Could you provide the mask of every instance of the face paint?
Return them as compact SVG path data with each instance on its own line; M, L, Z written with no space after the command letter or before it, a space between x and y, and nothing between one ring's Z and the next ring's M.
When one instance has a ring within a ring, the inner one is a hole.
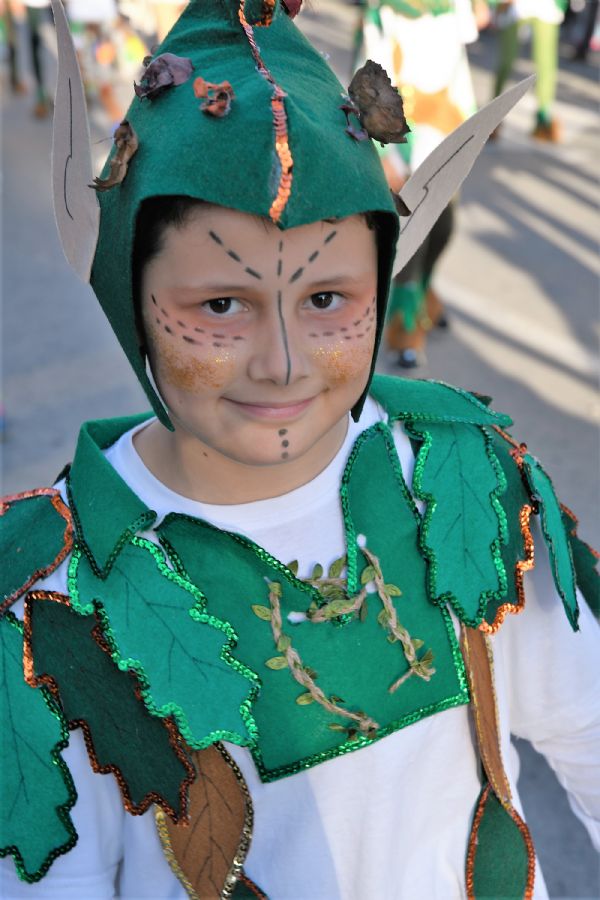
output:
M210 207L195 214L182 226L165 230L161 252L148 263L142 275L142 308L152 371L176 428L173 441L198 439L204 452L210 448L211 466L219 467L219 458L259 467L257 485L264 467L286 465L303 484L339 447L347 426L348 414L368 381L374 337L372 302L376 288L377 256L373 233L359 216L331 224L319 222L284 231L248 215L219 207Z

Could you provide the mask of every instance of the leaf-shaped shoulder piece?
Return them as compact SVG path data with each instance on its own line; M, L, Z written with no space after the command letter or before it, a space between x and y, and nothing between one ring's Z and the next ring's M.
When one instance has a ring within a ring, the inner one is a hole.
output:
M577 584L590 607L596 616L600 618L600 575L597 568L600 555L597 551L580 538L577 533L578 521L574 513L567 507L561 504L563 522L569 541L575 568Z
M140 680L142 698L149 711L160 718L173 717L182 736L192 749L203 749L218 740L228 740L241 745L252 745L256 737L256 728L251 710L259 685L259 677L232 655L238 637L230 625L207 612L203 595L194 585L169 568L160 549L148 540L133 538L123 547L105 579L96 575L87 557L78 552L74 553L69 572L69 591L73 608L85 615L97 611L113 659L121 669L134 671Z
M524 470L533 496L539 506L543 536L549 552L554 581L558 592L562 599L566 614L573 629L577 631L579 611L576 593L575 571L569 542L563 521L561 508L556 496L551 480L536 458L526 452L522 458Z
M68 597L59 594L33 591L27 597L25 603L25 654L28 682L33 685L46 684L58 696L70 729L82 727L92 767L97 773L114 773L120 788L125 808L133 814L142 814L154 802L176 821L185 816L188 788L195 776L195 771L181 743L172 721L151 716L140 699L138 682L131 673L121 671L115 664L103 642L97 617L82 616L70 609Z
M69 509L63 502L59 492L52 488L42 488L5 498L0 502L0 531L1 583L0 614L38 580L47 576L58 567L72 549L73 527Z
M485 619L479 628L486 633L493 633L498 630L508 613L520 613L525 606L524 573L534 567L534 545L529 523L534 509L534 502L531 497L523 473L518 444L505 432L498 428L488 429L494 453L502 469L506 481L507 487L501 498L502 507L506 516L507 530L506 543L501 544L501 555L507 578L507 595L497 599L491 599L486 608Z
M506 480L485 431L480 426L464 423L429 423L411 422L407 427L411 435L423 443L416 459L413 485L416 495L427 503L427 508L421 528L421 546L430 563L429 572L430 596L436 604L450 603L461 620L470 627L479 627L489 602L500 600L506 596L507 580L500 547L506 540L506 516L498 498L506 490Z
M0 622L0 732L2 736L0 743L0 856L13 855L20 879L32 883L42 878L56 857L69 851L78 838L68 813L76 801L76 792L69 772L60 754L68 742L68 732L64 716L46 688L36 689L27 684L23 676L23 640L21 623L9 612Z
M193 760L199 775L190 790L189 805L189 823L176 825L169 821L160 810L156 815L157 827L166 857L171 867L191 898L200 898L229 896L240 877L250 843L253 821L253 810L249 790L239 769L221 744L216 744L202 751L193 752Z
M459 388L436 381L400 378L382 375L375 375L369 393L385 408L391 419L407 419L411 421L449 422L461 422L482 425L496 425L504 427L512 423L510 417L489 408L473 394Z

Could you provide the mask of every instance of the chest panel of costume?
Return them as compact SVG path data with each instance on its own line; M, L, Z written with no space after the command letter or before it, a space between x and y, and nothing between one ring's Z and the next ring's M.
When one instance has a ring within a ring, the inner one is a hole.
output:
M344 583L343 609L375 575L367 560L375 558L409 654L389 630L389 617L377 591L368 594L360 616L336 615L327 621L296 621L329 601L318 588L328 579L320 572L311 584L298 580L293 571L247 539L215 528L202 520L176 514L168 516L157 531L176 572L159 563L157 550L139 539L123 549L106 578L97 577L85 555L76 557L71 568L71 598L82 612L99 611L113 645L113 656L121 667L133 668L148 687L146 701L155 714L173 713L189 745L199 749L222 737L251 747L261 778L271 780L363 746L423 717L469 700L461 655L447 611L428 601L426 565L418 546L419 515L403 480L389 427L380 423L362 434L354 448L344 475L341 494L347 541L347 575ZM310 680L335 708L314 701L304 682L293 677L290 645ZM274 631L269 599L273 586L277 586L280 628ZM335 711L341 707L371 721L366 729ZM409 667L410 645L415 641L414 668ZM358 544L358 535L368 549L368 558Z

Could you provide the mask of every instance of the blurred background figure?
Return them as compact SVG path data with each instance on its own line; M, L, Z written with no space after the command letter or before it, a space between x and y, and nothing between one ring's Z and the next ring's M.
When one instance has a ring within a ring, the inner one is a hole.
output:
M114 131L124 115L124 109L117 98L116 87L118 79L118 63L116 47L113 40L114 28L118 21L118 11L116 0L68 0L66 6L82 72L86 93L88 100L98 99L107 115Z
M475 111L475 99L465 46L478 38L478 27L485 27L489 21L488 4L469 0L369 0L365 8L358 42L358 61L369 57L384 67L403 97L405 114L411 129L405 145L388 145L381 150L384 167L391 188L397 192L408 177L443 139ZM427 333L433 328L447 326L443 305L431 285L434 269L451 236L454 222L453 201L442 214L425 242L394 282L390 299L385 336L388 349L397 353L398 364L406 369L423 363Z
M179 0L151 0L155 13L157 37L160 43L170 30L177 20L185 7L186 3Z
M28 89L24 75L17 31L17 23L25 18L30 62L34 81L35 97L33 113L36 118L46 118L51 110L50 91L46 82L43 53L42 27L52 28L52 18L50 8L50 0L5 0L2 5L3 25L8 54L10 86L13 92L19 94L26 93Z
M499 58L494 91L495 97L502 92L510 75L518 53L520 32L526 24L531 32L532 55L535 68L536 79L535 90L537 102L537 112L532 135L534 139L555 143L561 140L561 129L558 120L553 116L552 107L555 100L559 47L559 34L568 0L502 0L497 7L496 21L499 29Z

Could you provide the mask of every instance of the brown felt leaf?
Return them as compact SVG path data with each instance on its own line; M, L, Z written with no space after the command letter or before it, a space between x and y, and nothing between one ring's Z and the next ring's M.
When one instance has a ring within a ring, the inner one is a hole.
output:
M110 162L110 171L107 179L95 178L92 187L99 191L106 191L123 182L127 173L129 162L137 151L139 145L137 136L133 128L128 121L124 119L114 133L114 143L117 150Z
M166 857L176 875L192 897L205 898L221 897L226 886L230 889L240 876L251 838L253 811L248 789L241 773L221 744L215 744L202 751L194 751L191 755L198 774L189 791L189 822L175 824L159 810L156 814L159 833Z
M145 70L140 84L134 84L135 93L141 99L154 100L170 88L183 84L190 78L193 71L193 65L191 59L184 57L180 57L171 53L164 53L154 59L148 57L144 60Z
M406 134L410 131L404 115L402 99L397 89L392 84L385 70L378 63L368 60L355 74L349 86L348 91L356 114L363 128L370 137L383 143L406 143Z
M220 118L229 114L235 95L231 84L227 81L216 84L207 81L199 76L194 81L193 87L195 96L200 99L205 98L200 108L204 113Z

